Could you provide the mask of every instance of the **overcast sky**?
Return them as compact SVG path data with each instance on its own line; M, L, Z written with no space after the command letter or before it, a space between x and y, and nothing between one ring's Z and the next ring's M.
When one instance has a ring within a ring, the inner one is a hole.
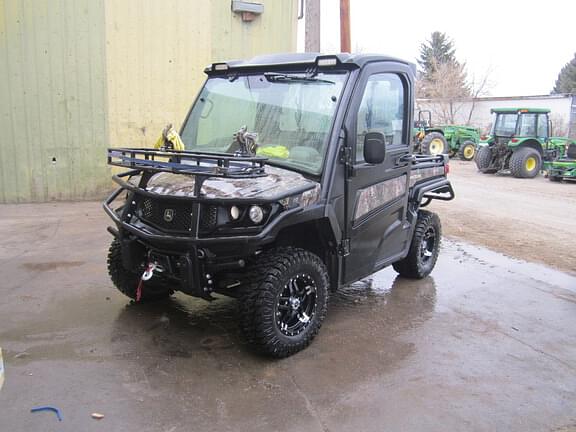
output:
M549 94L561 68L572 59L576 50L576 0L522 1L508 0L452 1L446 0L410 1L351 0L351 29L353 50L387 54L413 61L418 57L420 44L434 31L444 32L454 40L458 61L466 63L468 74L480 77L490 70L490 78L493 84L490 91L492 96L509 96ZM339 0L321 0L321 48L323 52L339 52ZM300 21L298 35L298 51L304 51L304 25Z

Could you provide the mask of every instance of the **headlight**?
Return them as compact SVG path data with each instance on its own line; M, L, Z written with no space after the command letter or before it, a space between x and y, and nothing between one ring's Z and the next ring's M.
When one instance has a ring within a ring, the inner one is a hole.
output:
M232 206L230 209L230 215L232 219L233 220L237 220L240 216L240 209L236 206Z
M256 224L258 224L262 222L264 218L264 213L263 209L259 206L258 205L254 205L250 207L249 212L249 217L252 222Z

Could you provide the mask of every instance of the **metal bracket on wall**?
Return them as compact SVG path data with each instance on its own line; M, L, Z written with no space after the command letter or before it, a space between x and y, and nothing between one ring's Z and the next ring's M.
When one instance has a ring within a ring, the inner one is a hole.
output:
M264 5L260 3L255 3L237 0L232 0L232 12L236 13L240 13L242 17L242 21L247 22L253 21L256 17L264 12Z

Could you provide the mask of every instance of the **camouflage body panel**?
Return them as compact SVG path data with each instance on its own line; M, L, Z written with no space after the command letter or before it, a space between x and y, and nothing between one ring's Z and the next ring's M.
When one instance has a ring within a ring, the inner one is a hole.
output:
M319 199L320 195L320 184L316 183L313 189L307 190L297 197L295 201L302 207L306 207L316 203Z
M308 179L296 172L272 166L266 166L266 176L251 178L219 178L215 177L209 178L202 185L201 194L202 198L221 199L247 199L254 198L269 199L294 189L309 185L316 187L307 196L307 202L318 198L320 189L319 184ZM146 190L160 195L194 197L195 176L162 172L153 176L148 183Z
M357 220L377 208L382 206L391 201L404 195L406 191L406 174L398 177L380 182L358 191L357 193L356 206L354 214L354 220Z
M412 187L418 182L426 179L432 177L441 176L445 176L444 166L435 166L435 167L412 169L410 176L410 187Z

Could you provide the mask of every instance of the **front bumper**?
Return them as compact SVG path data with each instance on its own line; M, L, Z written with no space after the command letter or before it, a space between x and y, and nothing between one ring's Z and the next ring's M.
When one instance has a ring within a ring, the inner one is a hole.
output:
M139 191L131 191L121 186L111 194L103 203L103 208L115 225L107 230L121 242L123 261L126 268L137 269L144 261L153 262L158 260L164 271L161 277L166 277L179 284L178 290L190 295L211 300L210 292L217 291L220 286L219 274L242 271L248 258L275 240L281 230L294 222L294 218L305 221L321 217L322 205L314 205L305 209L298 207L287 209L281 212L258 232L251 235L243 235L203 237L195 230L188 235L173 232L169 233L152 226L139 219L134 210L140 197ZM113 204L124 192L129 193L127 197L122 196L123 205L113 209ZM158 195L153 198L161 200L171 198Z

